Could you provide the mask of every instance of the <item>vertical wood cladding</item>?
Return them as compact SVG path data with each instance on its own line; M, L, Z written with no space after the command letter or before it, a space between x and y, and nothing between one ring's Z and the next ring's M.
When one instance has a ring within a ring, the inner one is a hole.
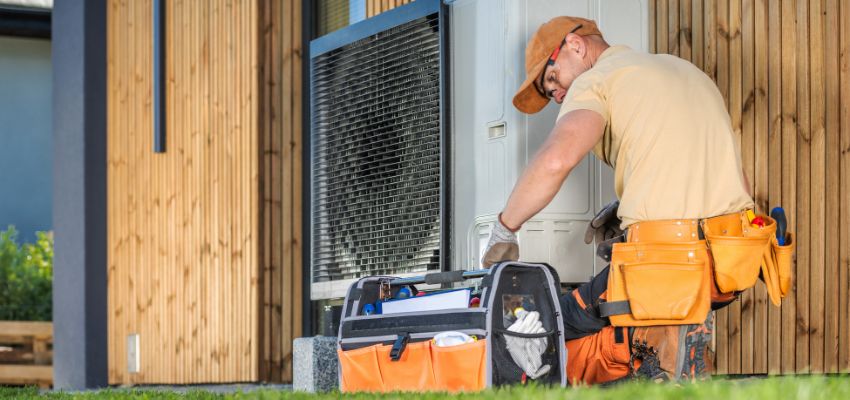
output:
M300 112L291 99L300 98L300 70L287 78L276 74L274 86L266 78L268 55L264 48L270 25L279 31L282 14L270 19L262 11L269 4L256 0L166 1L166 123L168 147L165 153L152 152L152 1L109 0L108 17L108 110L109 382L115 384L229 382L288 379L283 373L271 378L261 366L275 349L283 354L277 358L288 364L286 350L301 323L297 312L288 314L273 331L267 321L270 310L300 310L300 260L294 255L298 240L281 234L283 223L288 223L290 232L300 233L299 220L284 221L284 206L300 216L300 194L288 202L273 198L275 193L300 191L300 171L300 133ZM139 334L140 372L127 373L127 335ZM281 90L288 82L291 113L267 108L265 97L282 97ZM300 50L292 49L290 66L300 67ZM300 46L300 28L286 22L285 27L299 37L292 41ZM295 6L285 18L300 21L299 2ZM284 273L292 276L285 291L278 287ZM290 261L270 261L274 253L283 253ZM280 295L273 300L266 294L276 289ZM279 282L267 278L274 270ZM291 179L282 188L287 172Z
M302 204L302 64L302 0L284 0L280 1L260 1L262 28L260 32L261 63L260 110L262 153L262 203L260 220L262 241L261 248L263 289L260 307L260 376L263 381L288 382L292 380L292 340L302 335Z
M366 0L366 14L367 18L377 15L383 12L388 11L396 7L409 3L414 0Z
M743 163L759 212L768 212L774 206L783 205L789 218L789 229L797 233L794 289L778 309L769 304L763 284L743 293L736 303L717 313L716 344L718 374L747 374L807 372L838 372L850 369L850 235L850 224L850 103L850 3L837 0L650 0L650 50L659 53L669 53L693 62L715 80L727 103L735 132L740 135Z

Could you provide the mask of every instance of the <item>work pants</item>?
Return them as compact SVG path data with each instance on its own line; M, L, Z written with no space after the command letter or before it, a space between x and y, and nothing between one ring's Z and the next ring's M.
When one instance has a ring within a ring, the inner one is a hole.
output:
M598 304L604 300L607 288L609 267L607 267L589 281L561 297L560 301L563 317L565 339L568 352L567 374L570 384L580 383L595 384L610 382L635 376L658 380L675 380L700 378L706 376L713 368L708 348L712 336L711 312L704 324L639 327L612 327L608 319L599 315Z

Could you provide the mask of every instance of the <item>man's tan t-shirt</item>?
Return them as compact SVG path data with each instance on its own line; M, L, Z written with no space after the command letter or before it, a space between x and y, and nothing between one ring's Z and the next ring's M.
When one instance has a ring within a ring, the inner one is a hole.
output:
M700 70L691 63L670 55L641 53L624 46L611 46L602 53L593 67L575 79L564 99L558 118L573 110L586 109L599 113L607 123L603 137L593 150L596 156L615 169L615 191L620 200L618 215L626 226L638 221L712 217L752 207L753 203L744 186L739 140L734 132L722 97L714 83Z

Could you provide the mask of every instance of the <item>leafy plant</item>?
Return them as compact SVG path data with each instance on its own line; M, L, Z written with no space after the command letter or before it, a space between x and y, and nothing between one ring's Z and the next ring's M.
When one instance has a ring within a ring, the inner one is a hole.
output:
M53 262L53 236L51 232L37 232L37 240L33 243L18 244L18 233L13 226L9 226L6 231L0 231L0 320L48 321L52 319L52 284Z

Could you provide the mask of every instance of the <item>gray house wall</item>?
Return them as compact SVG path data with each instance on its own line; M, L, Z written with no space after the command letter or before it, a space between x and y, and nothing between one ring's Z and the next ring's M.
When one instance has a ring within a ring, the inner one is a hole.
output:
M36 231L52 229L52 184L53 162L51 47L50 40L0 36L0 229L5 230L8 225L15 225L22 241L34 241Z

